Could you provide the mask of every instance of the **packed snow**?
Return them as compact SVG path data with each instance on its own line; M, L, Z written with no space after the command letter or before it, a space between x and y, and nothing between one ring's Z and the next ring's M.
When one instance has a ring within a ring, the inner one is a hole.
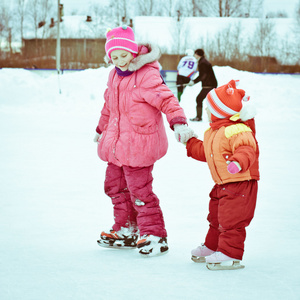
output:
M207 299L212 300L299 299L300 291L299 279L300 268L298 263L300 248L299 236L300 218L298 189L299 179L299 137L300 106L299 97L300 75L283 75L257 74L235 70L229 67L214 67L219 86L233 79L240 79L240 88L245 89L258 109L256 121L257 137L260 147L260 164L261 180L255 217L248 228L243 262L245 269L233 271L209 271L204 265L191 262L190 251L204 241L207 230L208 196L213 184L207 165L187 157L185 147L176 141L174 133L165 122L169 143L168 154L156 163L154 169L154 191L160 199L168 233L169 253L163 256L145 259L139 256L137 250L113 250L99 247L96 242L101 231L110 228L113 223L111 200L105 195L103 188L106 164L97 157L96 145L93 141L95 130L103 103L103 96L110 68L91 69L77 72L64 72L60 77L54 72L43 72L18 69L0 69L0 123L1 143L0 154L1 162L0 185L1 202L0 219L1 246L0 251L0 299L12 300L84 299L93 300L138 299ZM201 88L200 84L185 89L181 104L188 118L195 117L195 99ZM189 124L201 138L209 125L205 117L203 122ZM175 82L167 82L176 95Z

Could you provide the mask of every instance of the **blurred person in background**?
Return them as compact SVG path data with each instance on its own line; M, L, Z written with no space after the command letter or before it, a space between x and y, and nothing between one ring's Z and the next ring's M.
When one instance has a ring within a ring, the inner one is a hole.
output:
M177 78L176 82L177 90L177 97L179 102L181 101L181 97L183 93L183 91L185 87L190 81L192 77L195 73L197 70L197 60L194 56L194 51L191 49L187 49L185 53L186 57L185 55L180 61L177 67Z
M197 49L196 51L195 49L194 57L197 59L198 63L198 73L199 71L198 77L194 80L189 82L188 86L192 86L197 83L201 81L202 83L202 88L196 99L197 106L196 107L196 117L195 117L189 120L194 121L202 121L202 107L203 101L211 90L217 87L217 80L212 67L211 63L205 58L205 54L203 49Z

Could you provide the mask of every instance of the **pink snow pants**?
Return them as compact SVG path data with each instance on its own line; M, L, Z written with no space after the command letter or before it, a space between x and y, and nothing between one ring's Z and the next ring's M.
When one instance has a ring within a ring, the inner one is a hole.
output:
M245 228L249 225L254 215L256 203L258 187L258 184L256 180L246 181L226 184L222 185L215 185L210 194L209 213L207 219L210 223L210 227L206 236L205 245L212 250L221 252L230 257L241 260L244 252L244 242L246 238L246 232Z
M159 200L152 190L152 185L153 179L152 175L153 165L146 167L133 167L125 166L119 167L111 163L108 163L104 185L105 193L111 198L113 206L115 224L113 226L113 230L119 231L121 227L139 226L138 227L141 236L145 234L150 234L156 236L163 237L167 236L162 212L159 204Z

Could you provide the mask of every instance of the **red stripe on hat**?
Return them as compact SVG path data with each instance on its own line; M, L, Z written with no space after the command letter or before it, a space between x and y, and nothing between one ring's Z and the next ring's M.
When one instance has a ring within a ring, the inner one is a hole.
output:
M225 118L229 116L232 116L226 112L217 105L214 100L210 92L207 96L207 100L208 100L210 105L213 110ZM215 112L211 111L212 114Z

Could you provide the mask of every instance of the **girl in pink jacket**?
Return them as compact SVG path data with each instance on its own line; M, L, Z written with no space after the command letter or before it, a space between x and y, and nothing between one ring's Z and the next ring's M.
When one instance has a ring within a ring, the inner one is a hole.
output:
M98 154L101 159L108 162L105 181L105 192L112 200L115 222L111 230L102 232L98 241L99 246L118 248L139 248L139 253L145 256L153 256L168 252L167 235L158 197L152 192L152 172L154 163L167 153L168 143L161 112L165 114L170 125L173 130L178 141L186 141L194 135L193 131L187 126L186 117L176 98L163 81L160 75L158 60L160 56L160 49L146 45L139 45L135 42L134 33L130 27L124 26L108 31L105 48L107 56L116 67L109 74L107 86L104 96L105 101L97 128L95 139L98 143Z

